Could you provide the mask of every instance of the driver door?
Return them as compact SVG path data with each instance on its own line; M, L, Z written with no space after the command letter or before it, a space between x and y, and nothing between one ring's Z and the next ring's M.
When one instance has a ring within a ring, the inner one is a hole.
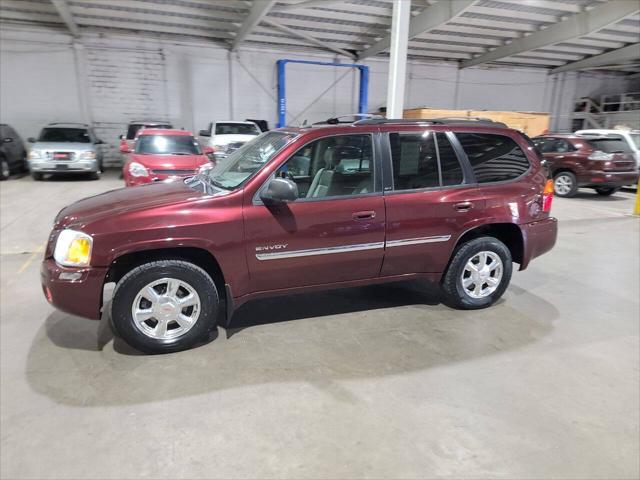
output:
M258 194L244 211L245 221L246 255L250 276L250 285L253 292L266 291L373 278L379 275L384 254L385 212L379 161L375 154L373 134L322 137L302 147L281 166L275 175L293 180L298 185L299 197L295 202L267 206L261 202Z

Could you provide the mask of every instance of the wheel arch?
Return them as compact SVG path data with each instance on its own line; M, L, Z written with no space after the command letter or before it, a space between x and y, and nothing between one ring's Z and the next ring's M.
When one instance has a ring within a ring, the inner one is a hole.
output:
M570 168L565 166L561 167L559 167L555 169L553 169L551 175L554 179L556 175L563 172L567 172L572 174L577 177L577 172Z
M493 237L499 240L507 246L515 263L522 264L524 257L524 236L520 226L514 223L488 223L471 228L462 234L458 239L452 253L451 259L460 247L465 243L476 238L487 236Z

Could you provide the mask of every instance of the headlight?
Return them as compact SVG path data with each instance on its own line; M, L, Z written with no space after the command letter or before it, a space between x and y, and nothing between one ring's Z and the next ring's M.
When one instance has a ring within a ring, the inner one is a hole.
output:
M91 236L82 232L69 229L65 229L59 234L54 251L54 259L59 265L66 266L88 266L90 262L93 241Z
M79 158L82 160L94 160L96 157L96 152L92 151L85 151L81 153L80 152Z
M137 162L131 162L128 167L129 172L131 175L135 177L148 176L149 174L148 170L141 164Z
M31 160L38 160L43 158L43 152L42 152L38 150L30 150L28 155L28 159Z

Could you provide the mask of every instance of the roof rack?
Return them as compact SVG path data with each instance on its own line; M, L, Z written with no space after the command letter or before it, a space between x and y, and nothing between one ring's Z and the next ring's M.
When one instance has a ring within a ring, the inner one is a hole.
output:
M476 117L440 117L442 118L420 119L396 119L374 118L361 120L354 122L354 125L372 125L395 124L400 125L425 124L448 125L454 124L457 125L462 125L466 124L488 126L503 128L507 128L507 125L501 122L494 121L488 118Z
M333 117L328 119L324 121L318 122L313 123L312 126L323 125L351 124L357 123L365 120L384 119L381 115L364 113L353 113L355 114L350 114ZM354 118L358 118L358 120L354 120Z

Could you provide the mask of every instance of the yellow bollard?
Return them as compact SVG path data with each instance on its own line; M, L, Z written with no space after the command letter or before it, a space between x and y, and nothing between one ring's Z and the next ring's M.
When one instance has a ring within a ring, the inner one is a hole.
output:
M639 178L636 193L636 199L635 206L633 214L639 216L640 216L640 180Z

